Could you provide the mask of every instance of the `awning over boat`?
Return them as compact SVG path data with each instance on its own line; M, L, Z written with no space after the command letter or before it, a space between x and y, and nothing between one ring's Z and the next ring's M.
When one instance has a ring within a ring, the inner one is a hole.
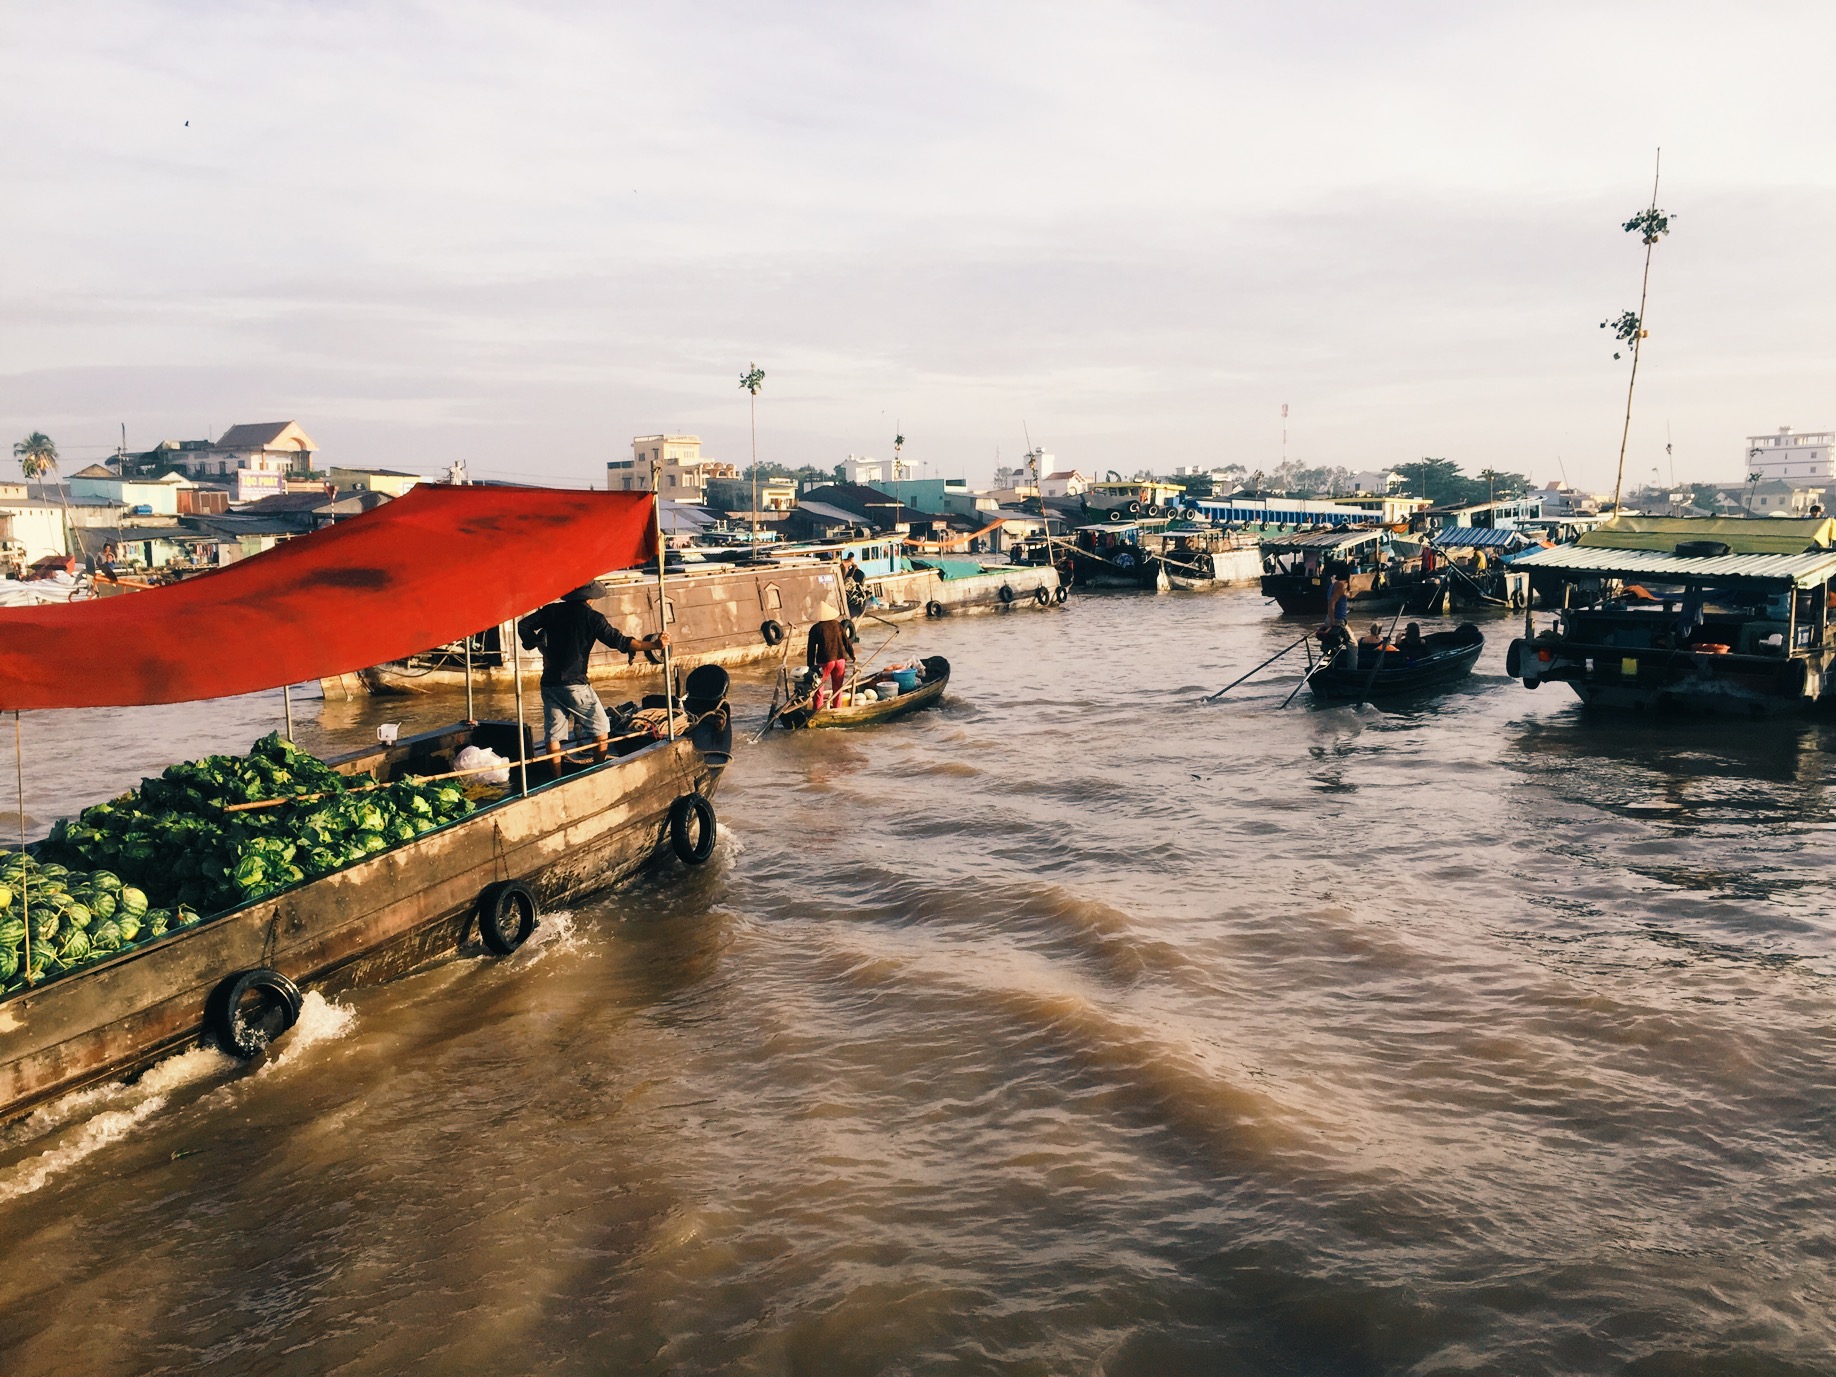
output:
M1662 583L1725 584L1742 580L1788 581L1798 587L1816 587L1836 576L1836 551L1822 550L1792 554L1749 554L1687 558L1668 551L1657 551L1561 546L1524 554L1511 561L1512 569L1553 572L1585 577L1608 577L1631 581L1649 580Z
M504 487L420 485L403 497L317 534L297 538L210 575L140 593L56 606L0 610L0 709L133 706L229 696L348 672L452 642L540 605L600 574L645 562L655 554L651 495Z
M1386 529L1378 526L1361 526L1356 528L1296 533L1265 538L1260 542L1265 551L1309 549L1331 550L1351 547L1378 539L1386 534Z
M1727 544L1733 554L1792 554L1836 545L1836 520L1827 517L1785 518L1681 518L1620 516L1604 521L1578 538L1577 544L1586 547L1672 551L1679 542L1711 539Z
M1432 544L1442 548L1514 549L1537 543L1533 539L1514 529L1448 526L1439 529L1432 535Z

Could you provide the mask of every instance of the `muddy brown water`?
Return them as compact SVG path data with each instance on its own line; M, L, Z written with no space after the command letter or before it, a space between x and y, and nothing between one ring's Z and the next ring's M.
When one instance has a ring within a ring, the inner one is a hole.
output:
M1511 623L1496 622L1474 679L1415 709L1279 707L1295 680L1280 667L1210 707L1195 701L1299 632L1251 594L1082 597L1066 610L908 626L897 647L950 656L957 674L942 709L866 732L786 734L740 750L719 797L723 841L705 869L664 866L633 889L548 919L532 947L321 1001L267 1062L245 1071L202 1049L164 1063L136 1084L72 1096L0 1138L0 1367L10 1373L1663 1373L1836 1372L1831 727L1589 719L1559 687L1531 693L1501 675ZM27 795L38 826L180 757L245 746L279 717L273 696L167 709L26 716ZM456 714L441 701L300 704L300 739L317 749L356 743L386 717L421 726ZM738 684L741 723L758 720L764 679Z

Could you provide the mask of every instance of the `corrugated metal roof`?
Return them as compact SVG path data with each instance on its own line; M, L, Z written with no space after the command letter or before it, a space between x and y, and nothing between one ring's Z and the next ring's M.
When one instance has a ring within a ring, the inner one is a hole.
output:
M1443 547L1480 547L1487 548L1508 546L1517 543L1534 543L1517 531L1505 528L1487 528L1450 526L1439 529L1432 537L1432 544Z
M1562 546L1526 554L1511 562L1514 569L1535 569L1600 576L1697 583L1745 579L1789 580L1799 587L1815 587L1836 575L1836 551L1824 550L1793 554L1748 554L1698 558L1680 557L1671 552Z
M1628 549L1670 552L1681 541L1708 539L1722 541L1738 554L1787 554L1803 552L1812 546L1829 547L1836 539L1836 521L1829 518L1687 518L1620 516L1602 522L1577 541L1584 547Z
M1261 542L1264 549L1277 549L1316 548L1329 549L1357 544L1383 535L1382 527L1353 527L1320 532L1304 532L1266 538Z

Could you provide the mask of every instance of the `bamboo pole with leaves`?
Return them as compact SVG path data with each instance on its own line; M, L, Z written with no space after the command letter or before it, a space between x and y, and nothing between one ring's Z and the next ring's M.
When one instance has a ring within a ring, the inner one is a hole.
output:
M753 362L740 381L740 387L750 393L752 496L751 509L753 545L757 545L759 505L758 492L759 475L756 440L756 400L766 374Z
M1656 200L1661 169L1661 148L1654 166L1653 192L1649 207L1628 220L1622 227L1625 232L1639 234L1646 249L1638 312L1625 311L1615 319L1601 322L1601 328L1613 330L1616 339L1630 345L1632 358L1613 503L1614 515L1618 516L1621 496L1633 398L1642 341L1649 332L1644 328L1652 253L1660 237L1669 232L1670 216L1658 208Z

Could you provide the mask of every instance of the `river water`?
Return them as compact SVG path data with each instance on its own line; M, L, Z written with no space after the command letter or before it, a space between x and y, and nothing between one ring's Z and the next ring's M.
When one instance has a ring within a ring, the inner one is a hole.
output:
M309 1006L305 1021L253 1072L200 1050L15 1126L0 1145L0 1367L11 1373L1190 1373L1194 1374L1836 1372L1835 1052L1829 729L1814 725L1589 720L1560 687L1531 693L1503 677L1504 621L1467 686L1415 711L1280 705L1296 680L1279 666L1208 707L1197 700L1301 632L1252 593L1077 598L1065 611L908 624L895 649L948 655L957 671L942 709L868 732L783 734L740 750L718 797L724 834L715 859L552 918L515 958L463 961ZM28 799L41 824L178 757L244 747L279 715L274 696L190 708L27 716ZM300 704L302 742L350 745L386 714L376 704ZM455 716L451 701L389 705L411 725ZM761 715L764 675L735 685L741 724Z

